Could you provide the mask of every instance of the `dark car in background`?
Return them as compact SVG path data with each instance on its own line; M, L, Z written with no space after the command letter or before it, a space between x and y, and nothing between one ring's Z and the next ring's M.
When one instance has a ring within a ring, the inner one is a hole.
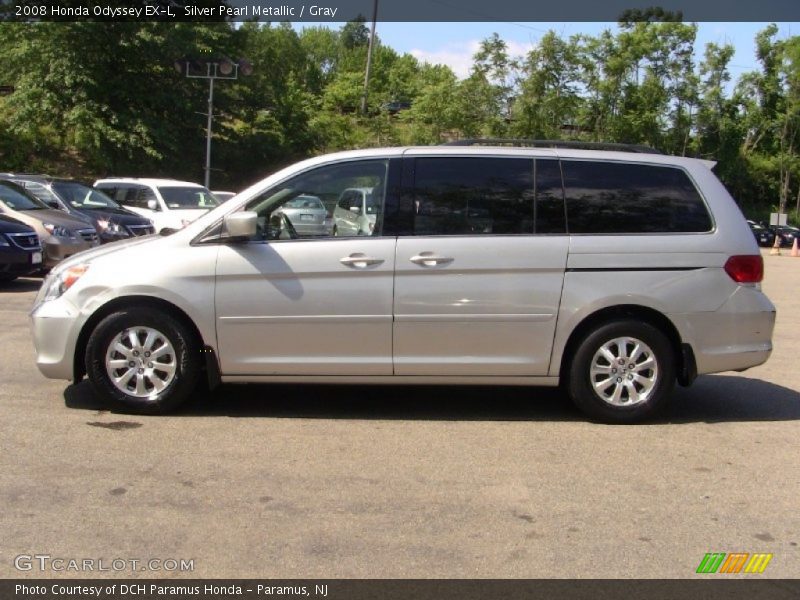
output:
M44 271L50 269L63 260L73 255L98 245L99 241L97 233L88 219L68 214L63 211L52 208L41 201L24 188L13 182L0 179L0 213L18 220L34 229L39 238L42 247Z
M769 229L758 223L748 220L748 224L758 245L764 247L773 245L774 241L774 234L771 233Z
M150 220L124 208L99 190L74 180L32 175L17 175L4 178L24 187L29 192L48 205L89 221L97 231L101 244L127 238L155 233L155 228Z
M791 247L797 238L800 244L800 229L786 225L780 226L772 226L769 228L772 238L772 243L774 243L775 236L777 236L779 240L779 245L782 247Z
M42 251L38 236L34 229L10 217L0 215L0 282L6 282L31 273L40 270L42 266Z

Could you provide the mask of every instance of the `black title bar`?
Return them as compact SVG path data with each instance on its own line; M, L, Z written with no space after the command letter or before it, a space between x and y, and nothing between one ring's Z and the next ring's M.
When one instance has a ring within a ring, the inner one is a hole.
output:
M770 21L787 22L800 21L800 0L759 0L755 2L741 2L730 0L491 0L379 0L377 18L384 22L549 22L683 19L688 22L739 21ZM0 0L0 19L23 20L79 20L244 21L346 22L360 16L372 20L374 0L323 0L316 2L289 0L266 2L258 0L197 0L193 2L180 0L82 1Z

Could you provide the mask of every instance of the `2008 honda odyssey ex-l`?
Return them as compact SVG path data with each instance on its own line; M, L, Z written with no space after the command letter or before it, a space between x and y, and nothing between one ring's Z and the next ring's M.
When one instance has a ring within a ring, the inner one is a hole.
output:
M57 267L44 282L31 314L38 366L47 377L78 380L87 374L97 393L129 410L153 413L168 410L186 400L198 382L278 382L563 385L572 399L592 418L608 422L635 422L653 415L667 400L676 381L688 386L698 374L747 369L768 360L776 310L760 288L764 264L745 219L707 161L648 153L566 148L441 146L350 151L311 159L279 171L171 236L136 239L85 252ZM280 208L300 195L319 197L330 211L346 189L369 189L377 215L371 233L302 237Z

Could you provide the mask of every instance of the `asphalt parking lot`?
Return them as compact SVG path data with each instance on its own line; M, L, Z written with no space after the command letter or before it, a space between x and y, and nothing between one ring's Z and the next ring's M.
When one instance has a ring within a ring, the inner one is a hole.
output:
M0 528L0 577L86 577L93 573L20 571L14 567L15 556L40 554L67 559L192 559L193 572L106 572L102 576L326 578L432 578L691 577L706 552L763 552L775 555L761 577L800 577L800 368L800 259L766 256L765 290L779 309L773 355L765 365L745 372L701 377L691 389L678 388L668 411L657 423L635 426L591 425L555 390L523 388L224 386L173 416L145 417L113 414L95 400L86 382L77 385L44 379L35 367L27 314L41 280L25 279L0 287Z

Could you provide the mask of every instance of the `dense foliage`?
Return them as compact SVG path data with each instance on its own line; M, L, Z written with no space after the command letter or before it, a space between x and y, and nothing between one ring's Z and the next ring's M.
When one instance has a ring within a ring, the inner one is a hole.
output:
M369 32L362 22L350 22L339 30L316 27L297 32L287 24L274 25L215 23L0 23L0 84L7 92L0 96L0 171L33 171L87 177L110 175L170 176L202 181L207 81L187 78L172 68L176 57L247 57L254 66L254 75L216 84L212 187L237 189L300 157L335 149L402 144L430 144L457 138L485 136L575 139L649 144L665 152L718 160L717 173L751 216L762 218L780 205L794 214L800 205L800 36L778 39L775 25L762 30L755 40L760 67L732 82L729 67L734 48L712 44L695 49L696 25L674 22L624 22L596 37L579 35L564 39L549 31L526 57L512 57L497 34L483 41L468 77L460 80L448 67L423 64L376 41L366 115L360 114Z

